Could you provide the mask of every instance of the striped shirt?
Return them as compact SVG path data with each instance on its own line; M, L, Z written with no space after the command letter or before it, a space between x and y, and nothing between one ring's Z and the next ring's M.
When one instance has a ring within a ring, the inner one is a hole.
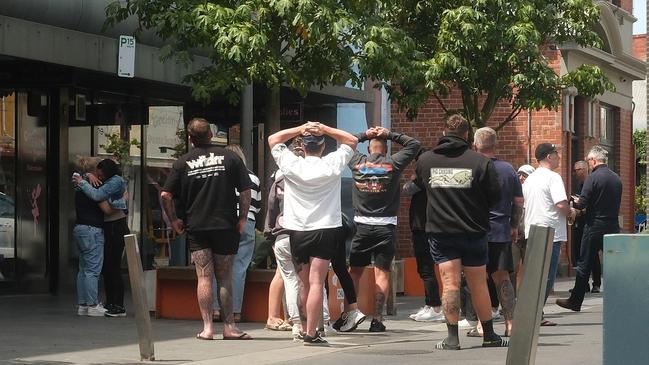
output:
M260 182L259 178L250 171L248 171L249 177L252 182L251 193L251 201L248 213L248 219L255 220L256 214L260 212L261 206L261 201ZM237 201L237 216L239 213L239 204ZM235 189L236 196L239 197L239 192Z

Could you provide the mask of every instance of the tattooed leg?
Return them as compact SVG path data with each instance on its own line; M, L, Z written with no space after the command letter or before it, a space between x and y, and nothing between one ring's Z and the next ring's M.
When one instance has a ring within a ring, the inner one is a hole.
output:
M509 278L509 273L506 271L499 271L492 274L497 287L498 296L503 310L503 314L505 318L507 334L511 334L511 330L515 304L515 295L513 286Z
M460 260L452 260L440 264L439 267L441 279L443 287L442 305L444 309L446 319L449 324L456 326L459 320L460 308L460 293L461 265Z
M221 317L224 324L223 332L224 336L238 336L242 334L242 331L237 328L234 322L232 291L232 267L234 259L234 255L220 255L214 254L214 261L215 273L218 287L217 289L219 294L218 296L221 309Z
M389 295L389 278L390 272L376 267L374 268L375 280L375 293L374 297L375 301L374 315L374 319L381 322L383 321L383 312L387 296Z
M213 257L211 249L202 249L204 250L194 251L191 255L192 261L195 265L197 277L197 295L198 303L203 323L203 330L200 334L201 337L208 338L213 336L212 313L213 295L212 280L214 276L214 268Z

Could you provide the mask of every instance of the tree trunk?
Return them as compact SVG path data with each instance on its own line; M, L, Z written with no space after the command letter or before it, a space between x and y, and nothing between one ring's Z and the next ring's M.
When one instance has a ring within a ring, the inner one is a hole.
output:
M265 142L270 135L280 130L280 109L281 105L280 96L280 85L269 90L266 102L266 117L264 129L265 133ZM276 165L271 154L267 143L264 143L265 147L264 160L264 180L262 183L269 186L271 182L270 178L272 174L276 169Z

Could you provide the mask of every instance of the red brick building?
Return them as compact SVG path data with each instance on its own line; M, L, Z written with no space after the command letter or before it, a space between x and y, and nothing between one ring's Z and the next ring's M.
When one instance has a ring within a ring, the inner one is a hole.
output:
M632 0L611 2L597 1L602 13L600 22L596 29L603 42L602 49L585 49L573 44L565 44L546 52L552 67L561 75L585 63L599 65L616 87L616 92L608 92L593 99L580 96L577 90L565 90L562 106L558 110L533 112L528 120L528 113L523 112L499 132L499 148L496 156L509 162L515 167L528 163L536 167L537 163L533 156L534 147L543 141L560 145L561 165L557 171L562 175L567 189L571 192L573 180L571 167L574 162L583 159L590 147L596 144L602 144L610 150L610 166L622 177L624 190L620 216L622 231L631 233L634 228L634 218L635 154L632 142L632 80L644 79L645 63L633 57L632 36ZM432 99L420 109L417 119L411 122L392 104L391 128L420 139L424 147L431 147L435 145L443 129L443 112L436 100ZM407 224L399 224L398 252L401 257L412 256L410 234ZM491 118L489 126L496 126L511 110L510 105L502 104ZM448 108L461 108L461 96L457 93L449 96L445 103ZM399 222L407 222L409 199L404 197L401 202ZM405 182L412 173L408 172L401 177Z

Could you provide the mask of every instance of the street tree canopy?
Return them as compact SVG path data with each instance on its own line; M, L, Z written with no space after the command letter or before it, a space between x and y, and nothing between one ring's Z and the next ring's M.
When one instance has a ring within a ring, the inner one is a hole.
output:
M460 112L476 127L485 126L499 102L505 101L512 105L511 113L504 119L495 121L498 130L511 121L524 109L538 110L543 108L554 109L561 104L561 91L572 86L577 88L580 95L594 96L615 88L596 65L584 65L560 77L550 66L544 51L571 41L583 47L598 47L602 42L593 29L599 20L600 10L591 0L441 0L434 1L394 0L377 2L374 8L366 13L366 17L380 18L382 22L368 21L369 30L358 46L365 50L359 58L362 75L384 81L380 82L410 118L416 116L417 108L433 96L447 113ZM460 90L463 104L461 110L454 110L442 100L455 88Z
M236 101L244 87L253 82L262 84L276 91L283 83L305 95L311 86L343 84L349 80L358 85L361 81L352 68L354 54L351 30L355 22L354 13L337 0L239 0L235 1L173 0L119 0L108 5L106 26L111 26L135 14L139 20L140 30L150 29L168 43L163 49L163 58L171 58L183 62L191 60L196 52L209 57L211 64L186 77L186 81L191 83L194 97L205 102L217 95L227 95L231 101Z

